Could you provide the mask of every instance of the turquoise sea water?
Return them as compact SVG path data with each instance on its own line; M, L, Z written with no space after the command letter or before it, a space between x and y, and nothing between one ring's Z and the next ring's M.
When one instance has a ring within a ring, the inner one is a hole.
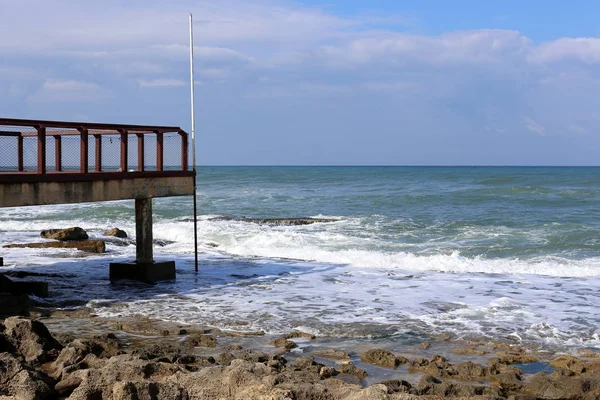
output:
M416 335L423 337L446 331L462 337L481 336L564 346L598 346L600 342L600 294L600 168L440 167L198 167L199 248L201 252L201 274L193 274L192 198L167 198L154 200L155 237L169 244L157 248L157 258L178 260L178 281L153 287L108 285L106 264L112 259L134 258L135 247L109 244L106 256L82 258L75 252L61 250L62 259L40 250L3 250L6 260L15 260L11 268L47 268L72 274L71 278L57 278L51 287L54 302L77 297L104 316L142 313L165 319L207 323L222 328L237 328L242 320L249 330L262 329L273 334L295 328L328 336L364 337ZM40 229L79 225L98 238L107 227L118 226L134 235L133 202L0 209L0 242L35 241ZM221 216L271 218L328 216L338 221L304 226L278 226L212 219Z

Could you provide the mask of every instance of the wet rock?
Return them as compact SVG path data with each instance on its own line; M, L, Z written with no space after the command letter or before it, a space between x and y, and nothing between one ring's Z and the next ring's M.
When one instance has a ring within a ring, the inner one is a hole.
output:
M326 223L337 222L337 219L317 218L248 218L226 217L217 217L209 219L216 221L230 221L241 222L254 223L262 225L285 226L292 226L307 225L317 223Z
M450 382L445 382L433 376L426 375L421 378L416 391L421 395L447 397L464 397L468 398L485 394L486 390L485 386L479 386Z
M16 244L11 244L3 246L5 248L75 248L82 251L92 253L105 253L105 242L97 240L85 240L83 241L75 241L53 242L36 243Z
M107 236L111 236L119 238L127 238L128 236L126 232L120 229L115 227L104 232L103 235Z
M72 228L60 229L55 229L43 230L40 235L42 238L59 240L64 241L74 241L87 240L89 237L85 230L79 227L70 227Z
M35 364L42 363L55 359L58 355L62 347L52 336L44 324L38 321L26 319L18 317L9 317L4 322L5 329L4 335L15 348L20 355L22 355L26 362Z
M228 352L227 352L219 354L216 358L216 361L221 365L227 366L230 365L232 361L236 359L236 357L232 354Z
M153 344L133 351L132 354L137 355L140 359L145 360L169 360L169 362L173 362L180 357L181 350L169 344L160 343L158 344Z
M453 349L452 352L459 355L482 355L489 354L489 352L488 351L472 348L459 348L457 349Z
M313 352L314 355L318 357L334 360L349 360L350 358L348 353L344 351L332 349L323 349L321 350L317 350Z
M316 336L312 334L298 331L294 331L292 332L282 336L285 339L302 338L306 339L313 340L317 337Z
M203 334L199 334L195 333L190 335L184 340L184 345L189 348L198 347L205 347L214 348L217 344L217 340L216 336L208 334L209 335Z
M54 383L49 379L25 364L21 362L15 357L7 353L0 353L0 397L4 395L9 396L14 396L15 399L24 400L37 400L52 399L56 397L55 393L52 387Z
M275 347L282 348L289 350L294 348L297 347L296 343L287 339L283 337L280 338L272 339L268 341L268 343L274 345Z
M499 352L496 353L499 358L501 362L509 364L515 364L536 362L540 360L536 355L527 353L523 350L519 351L515 351Z
M320 368L319 374L320 376L326 379L336 375L337 373L337 371L332 367L325 366Z
M476 379L484 377L488 374L488 369L482 365L473 363L469 361L467 362L459 363L455 368L457 375L457 379Z
M580 374L586 372L586 367L585 363L581 360L573 356L569 355L564 355L556 358L552 360L549 364L554 368L560 368L568 370L576 374Z
M337 371L343 374L352 375L350 376L355 376L361 379L365 379L368 375L367 372L361 369L356 367L355 365L351 363L346 363L348 364L341 364L337 366L336 367Z
M388 380L379 383L383 385L387 388L388 394L397 393L407 393L416 394L416 390L413 389L411 384L404 380Z
M408 361L407 359L398 357L391 352L387 350L379 349L372 349L367 351L361 355L361 361L371 364L377 365L388 368L397 368L400 364Z

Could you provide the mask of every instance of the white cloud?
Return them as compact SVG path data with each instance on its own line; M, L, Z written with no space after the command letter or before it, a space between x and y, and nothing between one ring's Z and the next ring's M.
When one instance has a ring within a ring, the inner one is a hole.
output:
M72 80L48 79L43 83L42 87L44 90L63 91L70 91L91 90L95 90L100 88L97 84L88 82Z
M561 38L557 40L540 44L530 55L530 61L538 63L550 63L559 61L572 60L580 61L589 64L600 63L600 38Z
M140 80L139 83L140 87L176 87L183 86L186 84L183 80L173 79L162 78L164 79L144 80Z
M524 120L525 126L530 132L535 133L541 136L545 136L545 131L546 131L544 127L532 119L528 117L525 117Z

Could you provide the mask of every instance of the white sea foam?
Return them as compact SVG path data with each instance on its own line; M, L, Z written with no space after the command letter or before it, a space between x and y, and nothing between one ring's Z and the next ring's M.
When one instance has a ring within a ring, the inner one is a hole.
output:
M298 226L269 226L242 222L213 220L214 215L204 216L199 221L199 246L202 251L200 276L192 274L193 223L183 218L166 218L158 214L155 220L154 238L174 242L155 249L157 259L176 258L178 263L178 281L153 287L130 285L112 286L108 285L107 262L135 258L135 246L120 247L108 242L108 254L82 258L76 250L1 249L9 268L39 268L67 276L50 279L52 301L76 299L86 302L102 317L141 314L175 321L201 323L228 329L240 329L239 321L247 323L246 329L278 333L295 329L323 335L368 337L416 332L425 335L450 331L460 336L481 335L488 337L541 342L558 345L600 346L599 315L600 257L569 258L555 254L525 258L507 257L466 256L455 248L469 250L458 242L470 237L515 235L508 227L498 227L490 233L479 227L464 227L456 238L443 241L434 235L429 240L409 241L420 232L408 229L395 235L407 240L391 241L381 233L382 217L340 218L340 222ZM84 219L85 206L70 215L67 208L55 207L50 211L65 214L60 221L49 218L45 206L20 217L13 209L0 213L0 243L39 242L39 230L61 226L79 225L87 229L92 237L99 238L107 227L118 226L133 234L135 230L130 203L121 203L123 217L112 219L95 216ZM411 221L398 221L399 224L414 225Z

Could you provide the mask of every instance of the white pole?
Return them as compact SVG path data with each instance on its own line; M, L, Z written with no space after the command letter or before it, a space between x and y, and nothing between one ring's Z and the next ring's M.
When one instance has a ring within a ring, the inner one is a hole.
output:
M196 159L195 126L195 118L194 95L194 73L193 50L193 27L192 12L189 15L189 30L190 52L190 80L191 102L191 127L192 149L192 165L194 172L196 168Z
M195 265L195 272L199 272L198 247L198 239L197 216L197 197L196 193L197 185L196 162L196 152L195 129L195 118L194 95L194 74L193 51L193 27L192 12L189 15L189 28L190 50L190 83L191 105L191 125L192 147L192 168L194 172L194 192L193 197L194 219L194 243Z

